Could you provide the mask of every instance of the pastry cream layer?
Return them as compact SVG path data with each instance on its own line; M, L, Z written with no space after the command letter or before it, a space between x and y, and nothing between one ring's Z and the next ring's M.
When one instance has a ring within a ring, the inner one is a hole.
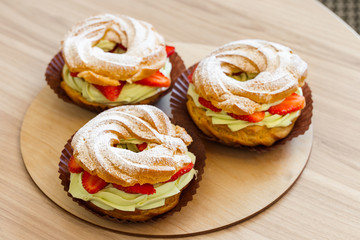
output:
M76 77L72 77L69 70L67 65L65 63L62 71L64 71L62 75L66 84L74 90L80 93L87 101L105 104L111 105L117 103L125 104L129 104L136 103L155 95L159 92L165 90L165 88L154 87L137 84L130 83L126 83L123 88L119 96L115 101L111 101L106 98L99 90L90 83L86 82L83 78ZM106 40L102 40L95 46L100 48L104 51L109 51L113 49L115 45L115 43ZM159 70L162 74L170 79L170 73L172 68L172 64L170 62L168 57L163 68Z
M135 211L135 209L144 210L156 208L165 205L165 199L179 193L193 178L196 173L196 169L191 169L189 172L183 175L176 180L172 182L155 184L156 193L150 195L142 194L131 194L117 189L110 184L95 194L90 194L83 188L82 181L82 173L78 174L71 173L70 180L69 192L73 197L81 199L85 201L91 201L95 205L105 210L112 210L116 209L124 211ZM195 162L195 156L190 152L187 153L194 164Z
M268 112L265 112L265 117L262 121L254 123L246 121L238 120L233 118L223 111L217 113L207 108L200 104L198 100L199 96L196 92L193 84L189 85L188 93L192 98L196 106L202 108L206 110L206 115L211 117L212 121L212 124L216 125L217 124L224 124L228 126L231 131L237 131L249 126L253 126L256 125L261 126L265 126L269 128L280 127L284 127L289 126L292 122L292 120L299 116L301 111L297 111L284 115L279 115L277 114L273 115ZM272 106L276 105L282 102L284 99L277 102L270 104L262 104L260 110L261 111L266 111ZM302 95L302 91L300 87L296 92L297 94Z

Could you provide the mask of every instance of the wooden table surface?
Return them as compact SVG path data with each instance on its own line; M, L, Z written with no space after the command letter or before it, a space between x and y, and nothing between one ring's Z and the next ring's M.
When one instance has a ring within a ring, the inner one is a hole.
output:
M60 42L68 29L78 21L92 15L105 12L126 14L152 23L167 41L203 44L217 46L237 39L256 38L278 42L293 48L309 65L308 82L313 92L314 108L313 124L314 134L313 148L308 165L297 183L279 202L261 214L243 223L221 231L195 237L195 239L360 239L360 233L360 40L359 36L341 20L315 0L274 0L270 1L252 0L218 0L206 1L194 0L133 1L127 0L80 1L72 0L55 1L37 0L1 0L0 5L0 64L1 79L0 100L1 158L0 177L1 181L0 208L0 239L96 239L136 239L131 237L97 227L67 213L46 197L33 182L27 172L21 157L19 138L22 121L27 109L36 95L45 85L44 74L47 64L59 48Z

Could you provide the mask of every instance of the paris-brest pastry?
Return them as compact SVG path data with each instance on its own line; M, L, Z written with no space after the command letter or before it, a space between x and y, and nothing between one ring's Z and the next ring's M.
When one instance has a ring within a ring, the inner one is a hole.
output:
M174 53L174 47L166 46L164 39L154 28L151 24L123 15L105 14L91 17L76 25L67 33L62 44L62 53L65 63L63 69L61 87L72 100L80 106L90 106L105 109L120 105L135 104L149 104L155 102L169 87L171 83L170 74L172 67L169 56Z
M120 219L134 221L143 221L168 211L175 207L179 201L181 192L186 188L196 173L194 168L195 156L186 148L193 140L182 127L173 125L165 114L157 108L149 105L133 105L116 107L102 112L77 131L71 142L73 153L68 163L68 167L70 174L69 192L72 197L81 201L81 204L101 215L106 215Z
M212 138L225 144L233 146L237 145L252 146L262 145L269 146L278 140L286 137L290 132L305 105L305 99L302 95L302 87L307 76L307 64L289 48L276 43L260 40L241 40L226 44L212 52L209 56L200 61L194 72L189 75L190 86L189 84L187 107L190 115L195 123L202 132Z

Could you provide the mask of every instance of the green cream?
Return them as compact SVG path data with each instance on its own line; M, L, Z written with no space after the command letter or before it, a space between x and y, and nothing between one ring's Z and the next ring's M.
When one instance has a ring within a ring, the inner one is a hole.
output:
M90 201L97 206L105 210L112 210L116 209L124 211L134 211L138 209L142 210L151 209L165 205L165 199L171 196L178 194L182 188L184 188L193 178L197 171L193 169L172 182L155 184L156 193L150 195L142 194L130 194L115 188L110 184L105 188L94 194L89 193L82 187L82 173L78 174L71 173L70 180L69 192L74 198L78 198L86 201ZM193 163L195 163L195 156L190 152L188 152L189 157L191 158Z
M212 123L215 124L226 124L231 130L232 131L237 131L243 128L256 125L259 126L264 126L264 125L269 128L278 127L282 127L289 126L292 122L293 119L299 115L300 111L298 111L282 116L277 114L273 115L268 112L265 113L265 117L262 121L255 123L235 119L228 115L221 112L220 113L216 113L212 111L206 111L206 115L211 117L212 119Z
M273 115L268 112L265 112L265 118L261 121L256 123L252 123L247 121L238 120L233 118L223 111L217 113L207 108L200 104L198 100L199 96L196 92L193 84L189 85L188 93L192 98L196 106L202 108L206 111L206 115L212 118L212 124L216 125L217 124L224 124L228 126L231 131L237 131L249 126L255 126L253 125L261 126L265 126L269 128L278 127L284 127L288 126L293 122L291 121L300 115L300 111L296 111L289 114L283 115L276 115L278 114ZM272 106L276 105L282 102L284 100L280 100L280 101L269 104L262 104L260 110L261 111L266 111ZM300 87L297 91L298 95L302 95L302 91Z
M116 45L116 43L114 42L112 42L108 40L101 40L97 43L96 47L100 48L101 49L106 52L111 51Z
M235 79L236 80L244 82L245 81L255 78L258 74L259 73L251 73L241 72L240 74L236 74L236 73L229 76Z
M163 90L163 88L153 87L138 84L130 83L126 83L123 88L118 98L114 101L109 100L95 87L81 78L71 76L67 65L65 63L62 72L65 83L71 88L82 95L87 101L110 105L126 104L130 104L139 102L152 96ZM95 46L104 50L105 51L109 51L113 49L116 44L107 40L102 40ZM170 73L172 68L172 64L170 63L169 58L167 58L165 66L159 70L161 72L170 79Z

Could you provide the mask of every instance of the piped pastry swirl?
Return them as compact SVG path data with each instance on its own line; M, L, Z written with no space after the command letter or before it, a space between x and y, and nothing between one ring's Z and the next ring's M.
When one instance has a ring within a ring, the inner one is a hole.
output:
M164 39L154 28L151 24L123 15L103 14L88 18L76 25L66 34L62 45L60 61L65 63L62 66L61 78L59 79L58 72L53 72L53 59L48 68L53 74L47 74L46 79L53 90L62 98L79 106L95 112L100 112L110 108L123 105L148 104L153 104L171 89L178 74L185 69L183 62L173 46L166 45ZM58 65L54 64L56 69Z
M276 141L285 138L291 131L306 104L301 88L307 75L307 64L290 49L279 44L262 40L242 40L229 43L217 49L199 63L195 69L188 77L189 82L187 108L191 117L204 134L219 142L232 146L255 146L259 145L270 146Z
M192 139L183 128L173 125L165 114L160 110L151 106L140 105L136 106L126 106L114 108L103 112L83 126L74 136L71 144L74 150L73 154L79 165L86 171L101 178L107 182L118 184L125 187L137 184L154 184L168 181L178 170L191 163L191 159L187 154L187 146L191 143ZM148 147L144 150L140 152L134 152L130 150L116 147L123 140L139 140L139 142L146 142Z
M268 104L276 102L289 96L305 83L304 81L307 75L307 65L299 56L295 54L288 48L279 44L261 40L241 40L226 44L213 52L207 57L200 62L193 75L192 80L197 93L216 107L226 112L241 115L252 114L260 110L262 104ZM242 72L256 75L254 78L246 81L239 81L230 76L237 72Z
M124 15L118 15L104 14L89 18L75 26L66 36L62 46L63 54L65 61L71 72L80 72L79 77L84 77L89 83L93 79L97 79L96 84L107 86L119 86L119 80L126 80L131 82L140 80L154 73L164 66L167 55L165 49L165 42L162 36L158 34L150 24ZM126 48L125 54L114 54L106 52L96 46L101 40L107 40L121 44Z

